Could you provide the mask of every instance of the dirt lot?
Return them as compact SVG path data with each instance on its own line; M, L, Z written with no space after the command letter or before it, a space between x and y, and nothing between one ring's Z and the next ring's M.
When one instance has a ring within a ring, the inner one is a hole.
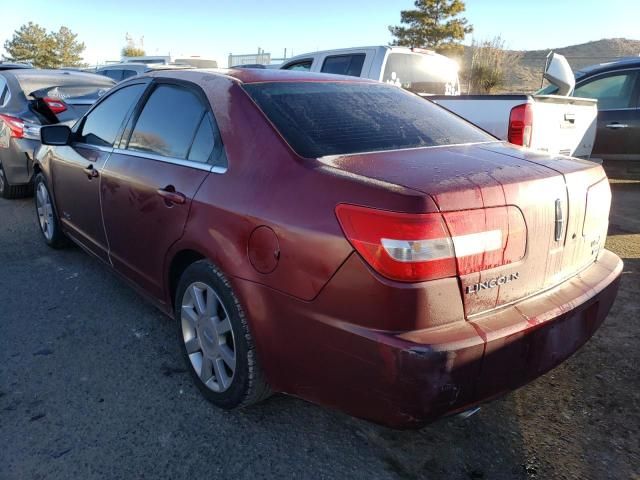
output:
M10 202L0 200L0 479L79 478L253 478L282 477L316 478L591 479L640 479L640 227L640 182L617 182L613 183L614 205L608 246L626 260L620 294L608 319L591 341L566 363L526 387L487 405L471 419L445 419L416 432L393 431L291 398L277 395L260 406L233 413L220 412L202 399L184 369L174 336L173 325L98 263L76 248L54 253L39 240L31 199Z

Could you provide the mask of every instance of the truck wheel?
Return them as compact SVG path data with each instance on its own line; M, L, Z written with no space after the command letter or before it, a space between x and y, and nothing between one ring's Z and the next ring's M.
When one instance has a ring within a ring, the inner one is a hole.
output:
M21 197L28 196L30 191L30 185L13 185L9 184L2 166L0 163L0 197L7 199L12 199Z
M175 297L175 316L180 347L189 370L196 384L204 396L215 405L224 409L231 409L247 406L258 402L268 397L271 393L258 361L252 337L243 311L228 281L216 267L206 260L200 260L188 267L180 278Z
M68 244L67 239L60 228L58 219L52 199L47 186L45 177L39 172L34 181L36 211L40 230L46 243L53 248L62 248Z

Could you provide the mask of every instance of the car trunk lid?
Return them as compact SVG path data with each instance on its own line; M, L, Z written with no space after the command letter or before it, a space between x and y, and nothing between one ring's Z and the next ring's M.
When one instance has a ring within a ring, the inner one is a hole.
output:
M460 289L467 318L516 301L544 290L575 274L594 260L604 241L608 205L595 221L594 232L583 233L588 189L605 177L599 164L560 157L555 159L497 142L481 144L391 151L322 158L323 163L360 175L401 185L430 195L442 213L513 205L522 213L527 231L526 255L518 262L460 276Z

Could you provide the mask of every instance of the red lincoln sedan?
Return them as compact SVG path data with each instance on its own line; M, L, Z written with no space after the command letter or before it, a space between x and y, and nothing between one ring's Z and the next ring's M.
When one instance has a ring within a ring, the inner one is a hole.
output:
M124 81L99 100L72 129L58 125L41 128L43 148L38 152L35 202L44 240L55 249L72 240L120 274L168 315L174 316L181 349L195 382L210 402L227 409L253 404L276 390L343 410L353 415L398 428L416 427L441 416L463 411L513 389L548 371L575 352L600 326L614 301L623 262L604 248L611 196L607 179L600 165L566 157L550 157L501 142L429 101L395 87L354 78L283 71L241 69L225 71L161 71Z

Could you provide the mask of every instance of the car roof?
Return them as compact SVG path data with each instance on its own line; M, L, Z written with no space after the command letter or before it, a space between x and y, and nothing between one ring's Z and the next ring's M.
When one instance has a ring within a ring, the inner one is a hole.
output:
M128 69L133 70L137 69L142 70L152 70L175 69L187 69L194 68L189 65L179 64L149 64L138 62L124 62L120 63L109 64L98 67L97 71L109 70L116 69Z
M355 50L389 50L395 52L399 52L411 54L436 55L441 56L441 55L434 51L429 49L423 49L417 48L413 49L410 47L390 45L374 45L372 46L363 46L349 47L308 52L291 57L283 61L282 65L290 63L292 61L297 61L305 59L315 55L323 55L329 53L338 55L343 54L347 54Z
M0 62L0 70L4 70L25 69L34 69L31 65L23 63L14 63Z
M185 69L165 70L155 70L147 73L146 76L157 77L171 77L173 72L179 75L182 79L187 75L195 75L209 74L213 76L225 77L244 84L276 82L330 82L353 83L380 83L375 81L356 77L299 71L271 69L237 68L233 69Z
M589 66L576 71L575 78L581 78L600 73L622 69L640 67L640 56L635 57L629 57L610 62L607 62Z

